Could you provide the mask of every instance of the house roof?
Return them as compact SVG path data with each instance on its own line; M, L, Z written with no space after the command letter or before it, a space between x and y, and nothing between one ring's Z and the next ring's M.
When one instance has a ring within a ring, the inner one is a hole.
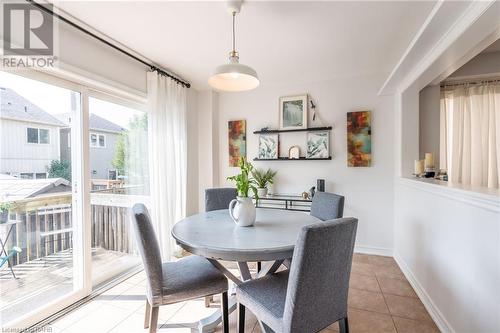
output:
M40 123L57 126L64 126L64 123L52 115L43 110L39 107L9 88L0 87L0 117L21 121Z
M108 120L96 115L91 113L89 117L89 126L90 130L97 131L103 131L107 132L120 133L127 130L126 129ZM60 114L55 116L62 121L69 127L70 121L70 113Z
M27 179L0 177L0 197L2 201L13 201L36 197L40 195L58 192L67 192L71 191L71 187L70 182L62 178L32 179Z

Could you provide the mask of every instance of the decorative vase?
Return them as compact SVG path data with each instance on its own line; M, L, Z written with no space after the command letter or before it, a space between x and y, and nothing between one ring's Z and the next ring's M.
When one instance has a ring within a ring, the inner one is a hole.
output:
M257 189L257 193L259 198L262 198L267 196L268 190L265 186L264 188L259 188Z
M256 214L256 209L251 198L247 197L238 197L232 200L229 205L229 213L234 222L239 226L244 227L252 226L255 222Z

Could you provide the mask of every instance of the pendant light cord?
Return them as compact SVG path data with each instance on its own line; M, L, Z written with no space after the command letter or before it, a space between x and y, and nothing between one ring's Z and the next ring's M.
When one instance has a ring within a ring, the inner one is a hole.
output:
M232 15L232 39L233 53L236 52L235 49L235 20L236 12L233 12Z

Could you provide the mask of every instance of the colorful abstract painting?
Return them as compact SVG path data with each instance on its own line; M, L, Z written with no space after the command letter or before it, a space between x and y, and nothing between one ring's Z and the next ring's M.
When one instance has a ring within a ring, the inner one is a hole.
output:
M228 121L228 135L229 157L229 166L234 167L238 167L238 162L241 157L246 157L246 120L236 120L234 121Z
M358 112L351 112L347 113L347 137L348 159L348 167L367 167L371 166L371 111L360 111Z

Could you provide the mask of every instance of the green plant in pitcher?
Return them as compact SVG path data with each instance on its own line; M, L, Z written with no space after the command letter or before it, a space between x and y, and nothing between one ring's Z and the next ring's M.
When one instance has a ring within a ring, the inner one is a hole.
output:
M252 172L253 168L252 164L246 161L242 156L239 161L238 165L240 169L240 173L238 175L227 177L227 179L235 182L238 193L238 196L243 197L248 197L250 189L253 193L255 198L258 198L257 189L255 185L257 185L256 180L251 177Z

